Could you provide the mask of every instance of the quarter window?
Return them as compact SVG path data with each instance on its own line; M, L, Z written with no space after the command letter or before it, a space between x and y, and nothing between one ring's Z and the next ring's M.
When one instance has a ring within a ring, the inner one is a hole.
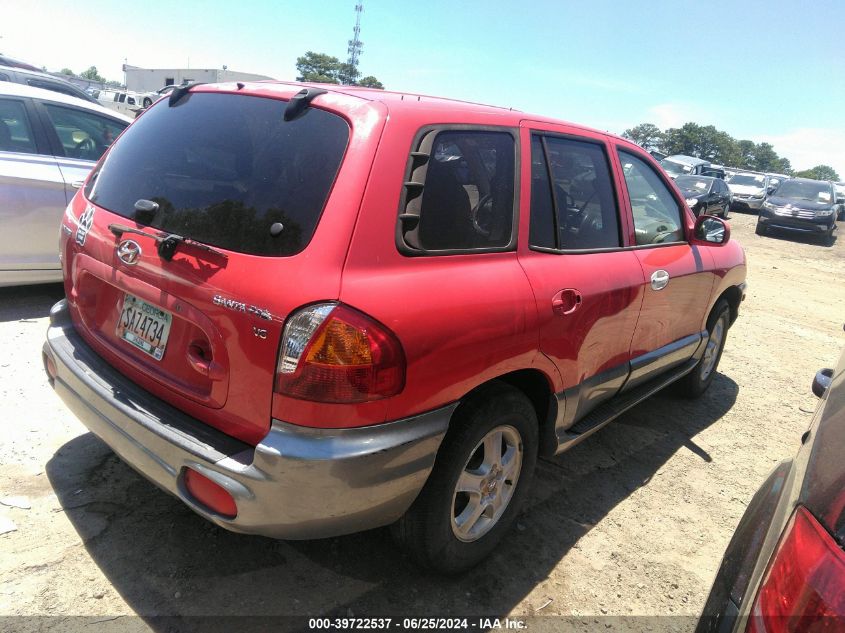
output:
M0 99L0 151L27 153L37 153L32 131L22 102L18 101Z
M64 151L64 156L85 160L96 161L121 132L126 128L126 124L120 123L95 114L76 109L63 107L45 103L44 105Z
M556 137L542 137L536 134L532 139L532 194L529 242L532 246L555 248L566 250L582 250L620 247L618 212L606 154L602 146L596 143Z
M400 224L405 246L417 251L435 251L499 249L508 247L512 241L513 230L515 179L515 138L508 132L457 130L431 131L424 135L417 152L412 155L411 173L406 188Z
M618 151L631 203L636 236L636 245L644 245L684 241L684 235L681 210L671 192L654 170L641 159L627 152Z

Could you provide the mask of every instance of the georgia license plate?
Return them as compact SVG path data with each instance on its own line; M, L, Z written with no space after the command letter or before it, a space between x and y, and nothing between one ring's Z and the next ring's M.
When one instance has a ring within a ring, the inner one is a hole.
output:
M157 360L161 360L164 354L172 321L173 314L128 293L124 297L121 312L116 331L116 335Z

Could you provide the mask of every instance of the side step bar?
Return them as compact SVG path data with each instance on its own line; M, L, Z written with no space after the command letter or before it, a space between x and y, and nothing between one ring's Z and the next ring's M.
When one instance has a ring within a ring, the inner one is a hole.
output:
M557 432L558 446L556 453L560 453L571 448L603 427L625 412L657 392L686 375L694 369L699 360L698 353L683 364L653 379L615 397L600 405L569 429Z

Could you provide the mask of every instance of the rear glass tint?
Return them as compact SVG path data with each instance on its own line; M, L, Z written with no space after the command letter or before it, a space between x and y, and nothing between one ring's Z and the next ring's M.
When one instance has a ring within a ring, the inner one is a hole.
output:
M340 165L349 139L349 127L342 117L311 107L300 118L285 122L283 116L287 101L242 95L207 93L188 94L173 108L164 100L149 110L126 131L89 182L85 195L98 205L131 219L135 214L134 204L140 199L154 200L160 207L149 224L155 228L242 253L271 256L293 255L303 250L312 237ZM281 223L284 229L274 237L269 230L274 223Z

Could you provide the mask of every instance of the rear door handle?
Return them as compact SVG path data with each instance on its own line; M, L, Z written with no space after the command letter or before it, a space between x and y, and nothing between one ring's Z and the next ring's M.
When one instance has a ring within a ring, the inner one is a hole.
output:
M653 272L651 276L651 288L656 291L662 290L664 288L668 285L670 278L669 273L666 271L661 269Z
M574 289L564 289L555 294L552 300L552 304L553 312L558 315L569 315L576 311L580 306L582 302L582 296L580 292Z

